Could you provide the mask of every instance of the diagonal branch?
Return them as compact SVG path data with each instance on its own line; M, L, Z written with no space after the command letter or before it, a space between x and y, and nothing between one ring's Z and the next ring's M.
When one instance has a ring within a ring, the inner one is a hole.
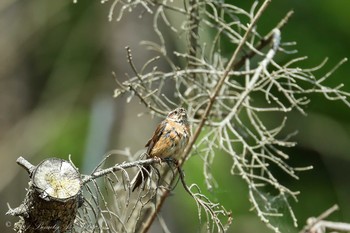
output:
M181 161L180 162L180 167L189 155L191 150L197 139L208 117L214 103L223 85L237 58L249 36L249 35L253 29L257 22L260 17L267 7L271 0L265 0L265 1L258 11L248 28L242 39L233 54L226 68L224 73L218 82L213 92L210 96L209 102L206 108L202 118L194 134L184 152L183 157L182 155L183 160Z
M217 83L213 93L210 94L209 102L206 108L202 118L195 132L181 157L182 158L179 162L179 166L181 167L186 159L188 158L189 154L200 134L202 129L206 122L213 105L229 73L232 69L235 61L237 60L238 54L242 51L243 47L247 40L251 32L259 19L271 1L272 0L265 0L264 2L256 14L240 42L227 65L224 73ZM160 200L155 210L149 218L147 222L145 222L145 227L142 232L147 232L155 219L166 199L170 193L170 190L166 190L160 195Z
M251 59L252 58L256 55L256 51L258 50L260 51L261 50L269 44L270 44L273 39L274 35L274 31L272 30L254 46L256 50L252 50L248 53L243 56L235 63L233 65L234 68L237 69L241 68L244 64L247 59ZM288 22L289 18L293 15L294 11L289 11L283 19L279 22L275 28L276 29L280 29Z

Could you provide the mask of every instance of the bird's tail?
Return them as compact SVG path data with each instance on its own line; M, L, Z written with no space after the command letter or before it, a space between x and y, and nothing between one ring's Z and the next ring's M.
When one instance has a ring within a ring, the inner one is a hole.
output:
M148 179L151 168L150 165L146 165L141 168L141 169L137 174L132 183L134 183L132 190L132 192L144 182Z

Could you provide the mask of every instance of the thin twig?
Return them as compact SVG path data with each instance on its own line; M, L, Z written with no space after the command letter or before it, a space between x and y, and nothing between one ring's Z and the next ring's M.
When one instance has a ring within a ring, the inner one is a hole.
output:
M189 30L189 49L188 53L190 57L197 57L198 44L198 40L199 34L198 36L199 22L199 5L197 0L190 0L189 3ZM193 60L189 59L188 62L188 68L195 68L196 64L191 61ZM196 78L196 74L192 74L192 78L194 79Z
M161 115L166 115L166 112L163 111L157 108L156 108L145 99L136 89L132 84L129 84L130 91L131 90L132 90L143 104L149 109Z
M348 232L350 228L350 224L341 223L333 224L328 224L333 222L324 221L322 220L326 218L334 212L338 210L340 210L339 209L338 205L333 205L332 207L328 209L316 218L315 217L311 217L307 220L307 224L300 233L317 232L318 232L317 229L319 229L323 226L323 222L324 222L328 223L324 225L330 226L331 225L330 229L344 230L345 231L347 229L339 228L335 228L338 226L344 227L344 225L347 225L348 229L347 227Z
M25 169L28 173L29 174L30 174L34 171L35 167L35 166L31 164L31 163L21 156L16 160L16 163Z
M144 86L142 78L138 72L133 61L131 49L129 46L126 46L125 48L127 52L127 56L128 62L130 65L135 75L139 80L141 85L146 89L146 87Z

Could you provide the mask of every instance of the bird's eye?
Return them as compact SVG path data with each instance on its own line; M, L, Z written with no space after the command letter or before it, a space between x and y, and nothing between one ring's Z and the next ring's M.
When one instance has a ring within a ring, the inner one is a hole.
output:
M178 111L174 111L174 114L178 114Z

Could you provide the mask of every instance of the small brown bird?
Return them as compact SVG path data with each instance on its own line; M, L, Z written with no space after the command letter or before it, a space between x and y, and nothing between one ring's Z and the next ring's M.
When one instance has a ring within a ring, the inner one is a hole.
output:
M180 107L172 111L167 115L166 119L159 124L150 140L149 140L145 146L147 147L147 156L150 158L154 157L163 158L176 158L185 148L189 141L190 133L190 128L189 123L187 118L187 114L185 109ZM143 183L141 182L147 181L151 167L150 165L145 165L137 174L134 180L134 185L132 191L133 191Z

